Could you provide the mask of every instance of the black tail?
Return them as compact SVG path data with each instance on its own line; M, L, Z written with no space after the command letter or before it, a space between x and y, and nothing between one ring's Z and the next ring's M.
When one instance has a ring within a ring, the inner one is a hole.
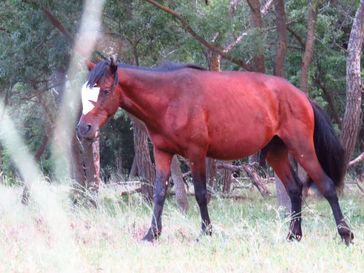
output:
M314 132L314 142L316 154L321 165L326 174L334 181L336 189L340 190L343 188L345 171L344 154L345 152L328 117L324 112L318 105L311 101L312 106L314 111L314 119L315 123Z

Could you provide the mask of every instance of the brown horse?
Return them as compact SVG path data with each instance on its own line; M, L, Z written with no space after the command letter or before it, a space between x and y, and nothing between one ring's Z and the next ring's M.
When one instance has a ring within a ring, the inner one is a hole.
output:
M200 209L203 233L211 234L211 225L207 207L206 192L205 157L228 160L237 159L253 154L262 149L268 161L284 184L292 202L292 218L289 230L288 239L300 240L302 236L301 221L302 183L290 165L287 153L291 153L304 169L331 206L340 236L348 244L352 241L353 235L345 221L339 205L336 189L343 185L344 172L343 163L343 150L329 121L321 109L310 101L307 96L287 81L281 78L252 72L210 72L192 65L172 65L153 69L122 65L116 65L112 60L88 65L90 72L87 84L82 90L83 112L78 127L79 136L93 140L101 128L120 106L144 122L154 145L154 154L156 165L156 174L153 215L150 228L143 239L151 242L160 235L162 227L161 216L165 200L172 156L178 153L189 160L194 183L195 196Z

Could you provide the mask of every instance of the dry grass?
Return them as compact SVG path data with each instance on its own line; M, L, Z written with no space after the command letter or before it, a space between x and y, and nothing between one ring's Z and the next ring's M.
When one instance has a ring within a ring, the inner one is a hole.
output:
M50 217L45 214L43 209L47 204L40 206L33 202L27 208L20 204L20 188L0 186L0 272L149 272L311 272L362 272L364 265L364 208L363 197L354 192L346 194L342 202L345 214L348 218L356 236L354 245L348 248L341 243L336 231L332 215L326 202L322 200L309 200L304 209L304 220L303 224L304 238L300 243L285 242L288 222L281 212L276 210L274 199L264 200L253 192L247 192L247 198L241 201L214 199L209 207L213 223L214 233L212 237L204 237L199 242L195 241L199 233L199 217L194 200L190 200L191 209L187 215L180 214L171 199L167 202L163 220L164 228L162 236L158 242L151 244L140 241L150 222L150 208L144 204L138 195L121 199L116 193L108 189L102 191L99 209L74 208L69 204L66 187L60 186L48 186L48 190L61 201L67 219L58 219L57 215ZM71 241L60 239L58 233L70 234ZM60 230L56 231L51 228L59 224Z

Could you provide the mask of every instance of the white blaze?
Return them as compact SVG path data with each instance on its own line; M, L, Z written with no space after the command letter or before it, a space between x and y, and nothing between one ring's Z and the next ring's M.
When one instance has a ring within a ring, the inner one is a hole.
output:
M82 105L82 114L85 115L91 111L95 106L95 104L97 101L99 95L100 89L99 87L87 87L87 83L85 83L82 87L81 93Z

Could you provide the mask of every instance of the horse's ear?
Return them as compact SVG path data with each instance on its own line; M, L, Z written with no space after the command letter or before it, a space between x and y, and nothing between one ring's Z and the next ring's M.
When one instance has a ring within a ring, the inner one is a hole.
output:
M96 64L90 61L86 61L86 65L87 65L89 71L91 71L96 65Z
M110 57L110 65L109 65L111 73L114 74L116 73L118 67L116 62L114 61L113 57Z

